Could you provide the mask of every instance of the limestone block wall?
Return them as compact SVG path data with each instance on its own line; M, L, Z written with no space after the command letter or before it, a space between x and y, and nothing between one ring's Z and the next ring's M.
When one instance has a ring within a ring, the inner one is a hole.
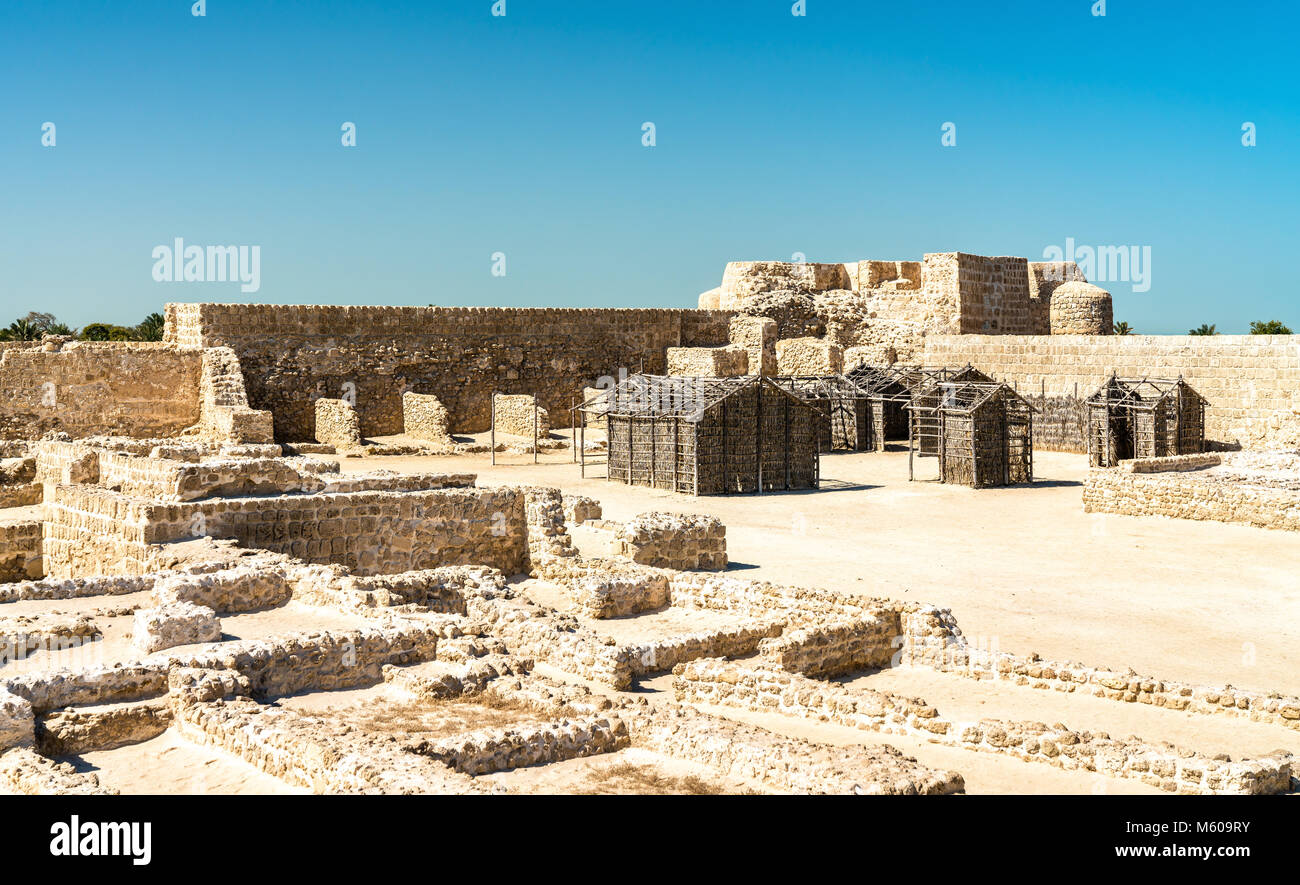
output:
M76 438L106 433L133 436L172 436L200 422L199 379L202 361L202 352L185 350L170 344L142 342L0 342L0 389L6 393L0 400L0 438L36 438L51 431L64 431Z
M733 377L749 374L749 352L745 347L734 345L713 348L685 347L668 348L666 374L674 376L701 377Z
M857 263L857 289L875 289L885 287L898 290L919 290L921 286L922 265L919 261L863 260Z
M162 458L148 458L124 453L100 452L98 484L127 495L165 501L187 501L210 497L320 491L328 487L327 479L339 477L338 463L303 459L266 458L244 459L213 459L195 463Z
M317 442L345 449L359 448L362 444L362 437L358 415L352 404L345 400L321 397L314 402L314 433Z
M42 529L40 520L0 520L0 583L24 581L39 578L43 575L42 550Z
M843 350L839 345L825 339L806 337L802 338L780 340L776 342L777 370L780 375L815 375L840 374L843 370Z
M638 515L623 526L619 536L625 555L637 563L663 568L690 570L724 570L727 566L726 539L726 527L718 518L711 516L651 512Z
M407 389L436 395L447 406L453 427L464 433L488 430L492 392L536 393L553 416L566 415L573 392L603 376L618 377L618 369L663 373L667 346L713 346L727 344L729 311L630 309L559 309L290 306L246 304L169 304L165 340L186 348L230 346L243 366L250 407L273 411L277 439L295 441L314 439L314 397L342 397L345 383L354 386L363 435L374 436L402 433L401 394Z
M210 440L233 443L270 443L273 438L272 417L268 411L249 409L241 365L233 350L225 347L203 349L200 378L200 420L203 435Z
M1085 511L1140 516L1154 516L1226 522L1279 530L1300 531L1300 490L1261 486L1216 480L1199 473L1173 469L1157 473L1153 466L1131 470L1096 468L1090 470L1084 484L1083 505ZM1124 463L1140 465L1141 461Z
M960 365L969 362L995 378L1017 385L1022 392L1088 396L1114 371L1122 376L1176 378L1181 375L1210 402L1206 414L1206 442L1254 447L1265 446L1280 417L1300 409L1300 336L1229 335L1209 336L931 336L925 340L924 362L931 365Z
M513 395L507 394L497 394L494 398L496 432L531 438L535 431L539 438L549 435L551 429L549 412L543 407L535 396L526 394Z
M734 261L727 264L723 274L719 303L723 309L733 309L741 306L757 295L777 289L807 289L815 291L834 289L851 289L851 282L844 264L802 262L760 261Z
M47 574L57 578L112 573L141 574L155 568L168 542L202 537L233 538L243 546L285 553L312 563L337 563L363 575L408 571L445 565L472 564L493 566L511 574L527 571L527 538L522 493L512 489L458 489L400 492L375 491L219 499L160 505L94 487L58 486L49 507L44 529Z
M403 431L406 435L438 445L452 445L448 412L440 400L435 396L407 391L402 397L403 415Z
M772 375L777 371L776 342L778 338L777 323L770 318L754 316L736 316L731 319L729 330L730 344L744 348L747 354L746 374Z

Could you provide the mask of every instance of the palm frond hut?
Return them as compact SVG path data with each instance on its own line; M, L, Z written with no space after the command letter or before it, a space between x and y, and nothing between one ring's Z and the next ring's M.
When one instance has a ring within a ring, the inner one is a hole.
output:
M727 378L656 376L640 374L631 376L584 409L602 410L608 425L607 480L697 495L817 488L819 483L818 436L819 410L767 377L758 375Z
M938 457L940 481L980 488L1033 481L1032 425L1034 408L1011 387L1003 383L971 380L940 380L920 391L906 407L910 416L909 445L909 477L914 480L914 457ZM929 445L921 445L927 436Z
M1121 378L1114 374L1087 400L1089 461L1092 467L1114 466L1122 460L1196 453L1204 450L1205 408L1208 402L1183 379Z
M847 373L847 377L867 392L873 430L874 450L883 451L888 440L907 440L910 427L915 417L910 418L906 408L908 404L919 401L929 404L927 398L934 398L934 385L949 381L970 381L990 383L994 380L968 363L962 367L902 365L884 367L861 365ZM922 453L928 455L938 453L935 447L936 428L924 427L918 437Z
M818 423L818 438L820 451L843 450L860 451L874 448L870 407L867 393L845 375L775 376L771 379L783 388L816 407L823 414Z

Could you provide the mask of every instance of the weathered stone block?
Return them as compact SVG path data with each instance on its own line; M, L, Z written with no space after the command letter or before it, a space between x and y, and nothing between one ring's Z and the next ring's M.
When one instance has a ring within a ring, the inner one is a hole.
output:
M212 609L188 602L167 603L155 608L137 610L134 620L133 643L135 648L146 654L177 646L220 641L222 635L220 622Z
M315 401L315 438L317 442L332 445L344 449L355 449L363 445L358 416L352 404L344 400L321 398Z

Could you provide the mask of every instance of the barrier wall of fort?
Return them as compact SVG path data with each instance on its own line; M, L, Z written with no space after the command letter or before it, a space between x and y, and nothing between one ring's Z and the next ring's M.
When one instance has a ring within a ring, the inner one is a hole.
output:
M569 309L260 305L259 304L168 304L166 341L184 348L230 346L242 364L250 407L274 412L275 437L289 442L314 438L314 399L354 391L363 435L380 436L403 432L402 395L405 390L435 395L448 407L453 432L482 432L489 428L492 393L537 393L541 405L557 418L568 414L570 395L604 375L618 376L618 369L663 373L667 347L726 345L730 311L650 309Z
M1206 414L1206 442L1253 447L1266 446L1282 418L1300 408L1300 340L1295 336L1234 335L1202 336L1080 336L943 335L926 337L923 363L930 365L961 365L968 362L997 379L1016 385L1019 391L1036 396L1045 391L1049 397L1088 397L1112 372L1131 377L1176 378L1181 375L1210 402ZM1057 403L1058 415L1068 416L1068 408Z
M50 431L64 431L74 436L113 434L141 437L173 436L200 421L200 376L203 353L161 343L143 342L0 342L0 387L5 395L0 400L0 438L37 438Z

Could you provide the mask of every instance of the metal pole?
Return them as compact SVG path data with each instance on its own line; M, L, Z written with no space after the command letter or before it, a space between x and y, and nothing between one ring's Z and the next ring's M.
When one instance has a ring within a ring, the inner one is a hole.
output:
M536 394L534 394L534 416L533 437L534 449L533 453L534 457L534 464L538 463L538 414L539 416Z
M495 403L496 393L493 392L491 401L490 448L492 465L496 465L495 432Z

